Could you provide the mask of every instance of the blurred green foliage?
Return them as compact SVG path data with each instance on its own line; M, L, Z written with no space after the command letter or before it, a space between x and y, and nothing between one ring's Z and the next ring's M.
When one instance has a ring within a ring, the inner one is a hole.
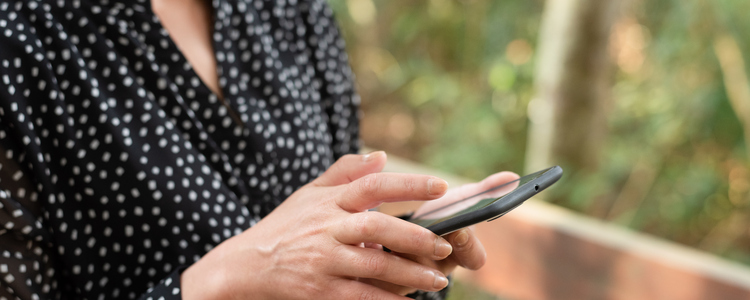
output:
M613 99L607 113L609 133L601 157L601 166L595 175L566 176L549 193L565 200L559 204L584 213L722 255L750 264L750 174L747 144L742 125L730 102L715 47L717 36L729 36L738 44L745 61L750 61L750 19L743 14L750 10L750 2L737 0L637 0L623 2L622 14L612 31L611 44ZM535 50L544 1L441 0L330 0L343 30L363 101L362 133L366 144L477 180L499 170L523 171L527 129L527 105L534 94Z
M478 287L468 283L459 281L454 281L449 294L446 300L502 300L506 298L500 298L485 291Z
M514 65L504 57L505 49L509 42L521 38L528 44L534 42L543 2L537 1L518 1L514 2L433 0L429 1L405 1L333 0L333 5L346 37L353 67L358 77L359 90L363 97L363 135L368 145L386 149L393 153L474 178L481 178L493 170L503 169L522 170L526 133L526 107L532 92L533 64ZM371 7L368 2L376 8L376 15L369 20L356 10ZM497 18L505 15L524 16L523 18ZM527 48L529 59L532 49Z

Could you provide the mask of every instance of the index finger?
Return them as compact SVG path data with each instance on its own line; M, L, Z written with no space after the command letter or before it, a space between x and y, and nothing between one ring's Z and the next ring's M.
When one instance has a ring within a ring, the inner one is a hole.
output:
M377 173L364 176L347 185L340 197L336 197L336 204L343 209L350 212L361 212L376 207L384 202L408 201L413 200L429 200L436 199L445 194L448 186L447 182L434 176L423 175L392 173Z
M349 154L344 156L339 159L332 165L319 177L312 182L313 185L320 186L333 186L350 183L368 174L381 172L387 160L386 152L381 151L377 151L366 155L357 155Z

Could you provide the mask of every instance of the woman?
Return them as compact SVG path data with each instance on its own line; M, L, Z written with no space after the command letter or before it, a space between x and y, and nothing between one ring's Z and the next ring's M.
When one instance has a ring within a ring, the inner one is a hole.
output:
M324 0L239 1L167 0L138 1L94 0L57 1L0 1L0 58L3 84L0 99L0 299L47 299L52 298L127 299L398 299L418 289L416 297L433 298L449 283L445 276L458 265L476 269L484 263L484 250L468 229L443 238L408 222L367 210L387 201L439 199L448 187L442 179L419 175L379 173L387 159L382 152L356 157L358 148L357 98L342 41ZM468 190L514 179L514 174L501 173ZM381 245L393 250L393 254L381 250ZM461 196L456 192L442 201Z

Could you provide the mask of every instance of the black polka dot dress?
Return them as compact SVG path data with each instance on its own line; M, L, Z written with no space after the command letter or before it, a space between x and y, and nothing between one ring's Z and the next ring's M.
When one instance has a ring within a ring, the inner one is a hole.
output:
M221 242L253 226L295 190L319 175L340 156L358 151L358 100L342 40L324 0L213 1L214 24L213 45L224 99L219 99L200 79L155 16L148 1L80 0L0 1L0 237L0 299L180 299L179 273Z

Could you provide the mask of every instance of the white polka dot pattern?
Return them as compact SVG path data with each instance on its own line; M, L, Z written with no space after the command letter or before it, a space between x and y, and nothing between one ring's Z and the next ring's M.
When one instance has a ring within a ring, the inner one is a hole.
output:
M147 1L79 0L0 1L0 226L0 299L180 299L179 272L224 240L252 226L298 188L323 172L338 156L358 150L357 98L342 41L325 0L213 1L215 19L213 41L224 100L219 99L201 81L160 24Z

